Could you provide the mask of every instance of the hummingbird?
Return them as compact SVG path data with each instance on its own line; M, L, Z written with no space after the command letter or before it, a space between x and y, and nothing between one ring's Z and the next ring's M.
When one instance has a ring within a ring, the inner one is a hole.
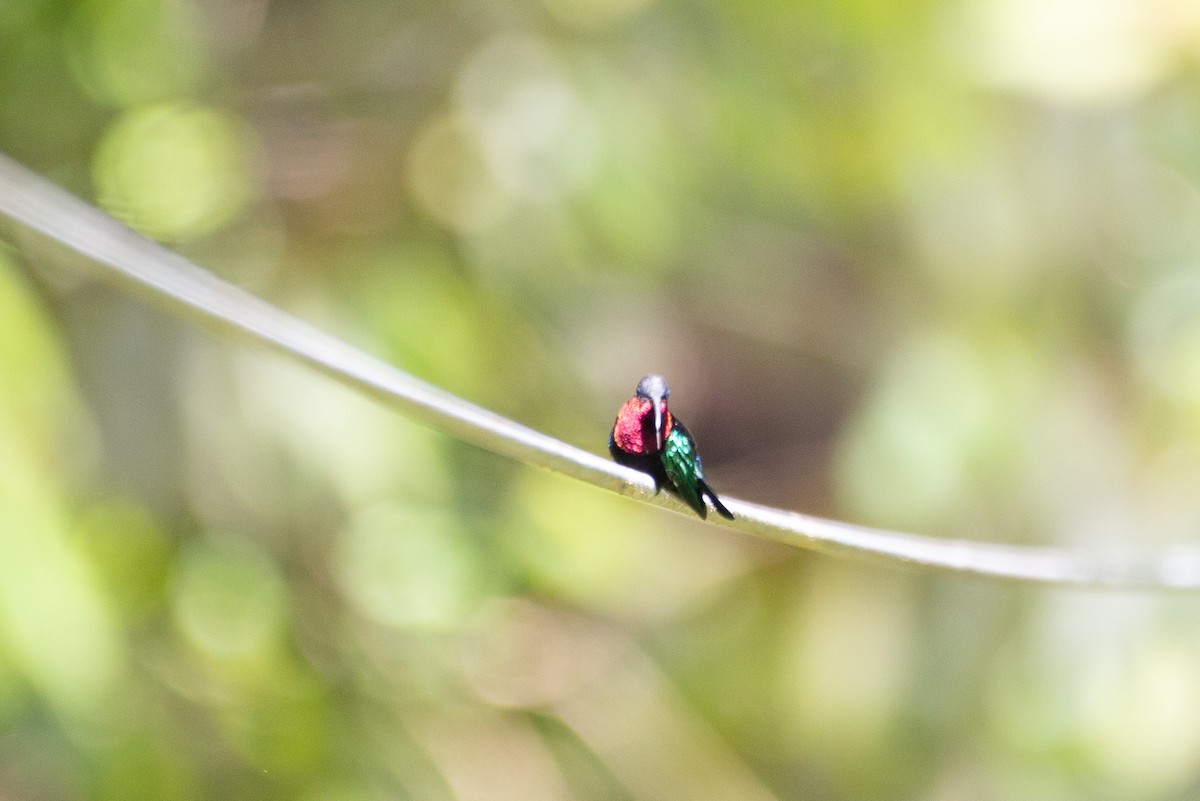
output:
M657 489L666 489L690 506L702 519L706 519L708 511L704 498L708 498L720 515L731 520L735 517L723 504L704 479L701 462L693 437L680 420L669 411L667 401L670 393L665 378L652 374L641 379L632 398L625 403L618 412L609 440L609 450L616 462L649 474L654 479Z

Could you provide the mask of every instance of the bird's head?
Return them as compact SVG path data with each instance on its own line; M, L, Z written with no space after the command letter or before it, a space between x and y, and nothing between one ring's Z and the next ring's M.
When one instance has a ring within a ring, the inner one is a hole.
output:
M651 374L642 378L638 385L635 393L636 397L647 400L651 403L653 409L656 444L658 449L662 449L663 424L663 410L670 393L667 383L661 375Z

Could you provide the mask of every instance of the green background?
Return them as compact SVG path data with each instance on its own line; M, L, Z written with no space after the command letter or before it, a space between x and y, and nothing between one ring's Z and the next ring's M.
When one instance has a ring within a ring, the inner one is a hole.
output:
M723 1L681 0L290 0L0 0L0 150L245 289L429 381L565 441L602 453L614 413L644 372L665 373L719 493L777 506L938 536L1103 549L1196 541L1200 498L1200 7L1184 0ZM7 800L738 799L1190 799L1200 794L1200 598L1052 590L819 557L713 528L458 444L275 358L215 339L98 283L84 261L11 223L0 224L0 796Z

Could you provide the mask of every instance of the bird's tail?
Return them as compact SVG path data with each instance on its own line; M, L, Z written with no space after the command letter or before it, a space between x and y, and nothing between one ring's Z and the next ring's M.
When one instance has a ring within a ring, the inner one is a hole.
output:
M702 496L706 496L712 503L716 511L723 517L729 520L733 520L734 516L724 505L712 489L707 484L702 478L699 482L699 486Z

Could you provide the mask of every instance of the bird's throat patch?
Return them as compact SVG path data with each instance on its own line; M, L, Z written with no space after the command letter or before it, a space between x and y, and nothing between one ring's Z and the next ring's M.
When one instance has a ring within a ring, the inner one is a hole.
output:
M622 451L633 454L650 454L658 451L654 427L653 404L648 400L635 397L626 402L619 411L614 427L613 434L614 441ZM661 407L662 415L662 437L664 441L671 431L673 423L671 414L664 401Z

